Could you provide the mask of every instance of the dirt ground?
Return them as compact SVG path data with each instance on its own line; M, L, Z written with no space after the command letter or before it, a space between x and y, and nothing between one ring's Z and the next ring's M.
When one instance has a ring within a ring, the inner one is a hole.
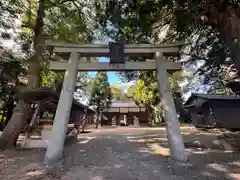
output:
M60 164L55 169L47 170L43 163L45 150L24 150L22 149L0 152L0 179L7 180L51 180L55 179L64 180L153 180L190 180L201 179L205 180L210 179L222 180L227 179L231 180L240 179L240 152L236 152L220 150L213 150L206 147L202 148L190 146L186 145L186 151L188 156L189 162L184 164L173 162L169 157L169 152L166 135L164 128L121 128L111 129L111 128L95 130L89 133L79 134L78 143L70 146L65 147L64 153L64 157ZM203 141L207 143L216 139L216 132L200 132L191 127L182 127L184 139L187 145L191 141Z

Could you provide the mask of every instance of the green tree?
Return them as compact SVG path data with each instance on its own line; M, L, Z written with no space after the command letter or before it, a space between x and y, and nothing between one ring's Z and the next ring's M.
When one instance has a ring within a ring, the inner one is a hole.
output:
M0 107L1 113L0 126L0 130L2 130L5 126L11 117L13 112L14 104L15 101L17 100L18 90L21 86L24 86L24 82L22 81L22 77L24 77L25 71L25 69L21 66L20 61L20 59L13 54L13 53L6 50L2 49L0 57Z
M103 8L103 11L99 10L99 16L102 27L107 28L106 24L111 24L116 30L114 32L112 27L107 33L112 37L117 34L119 39L122 39L131 42L138 40L157 42L165 39L158 33L162 30L168 37L164 40L183 39L190 37L193 33L197 34L203 29L210 28L218 33L220 38L229 49L231 57L240 70L239 50L240 42L239 28L240 20L239 15L240 3L236 0L205 0L207 1L195 0L184 1L176 0L150 0L144 1L140 0L132 1L125 0L115 1L110 0L105 9L99 5L98 4L98 9Z
M239 22L240 20L239 15L240 3L235 0L227 0L217 1L219 0L196 1L190 0L186 2L177 0L150 0L144 1L140 0L134 1L121 0L119 1L109 1L106 7L98 5L100 27L103 28L108 36L115 40L120 40L129 43L158 43L179 40L190 42L192 44L182 49L184 55L190 56L189 60L186 64L194 64L200 60L204 60L206 64L194 75L204 75L206 78L205 84L214 81L217 88L224 85L225 81L233 78L236 74L236 66L239 71L239 49ZM123 75L128 78L135 77L136 73L128 73ZM114 28L108 28L110 26Z
M113 98L112 96L113 100L117 101L115 100L124 100L122 101L127 100L127 98L124 94L122 90L119 86L113 85L110 86L112 94Z
M155 73L147 72L149 73L142 73L139 80L138 80L136 85L133 85L128 88L126 93L127 97L128 97L135 101L136 104L142 105L145 107L148 114L148 122L149 126L153 126L160 121L162 120L158 119L162 117L157 117L155 116L155 112L157 109L160 103L159 93L156 80L154 80L156 77L149 78L149 75L151 75L155 76Z
M23 92L29 89L39 88L44 77L40 78L41 71L42 71L49 58L49 53L45 54L44 43L44 37L47 35L60 40L74 42L86 42L91 41L92 32L91 28L93 27L87 24L94 24L90 15L94 9L88 7L92 4L78 0L54 1L56 0L32 0L28 1L22 0L18 0L14 1L10 1L4 4L4 9L11 15L11 11L17 12L16 15L20 15L22 24L20 29L18 40L22 45L22 49L26 56L24 63L27 68L26 78L27 80L27 85L22 90ZM26 122L29 106L20 100L17 104L11 119L0 137L0 148L2 149L14 147L17 138L22 128L26 126ZM4 15L0 13L2 20ZM73 34L73 32L78 32L77 34Z
M132 84L134 85L131 85L128 87L125 95L128 97L126 98L133 99L136 92L136 84Z
M96 128L98 128L99 124L100 122L101 124L102 113L105 108L108 108L111 103L112 97L111 89L108 81L108 77L106 72L98 72L92 83L91 90L90 101L90 105L91 105L96 108L97 117L96 124Z
M127 90L126 96L130 98L135 101L136 104L139 104L144 105L148 113L148 118L149 116L148 123L151 127L152 126L159 123L163 121L163 110L161 104L160 91L159 93L158 86L156 80L155 73L151 73L149 72L147 76L145 73L141 74L140 79L138 80L136 85L131 85ZM182 100L180 91L181 91L180 83L182 82L189 77L181 71L179 71L169 75L170 88L172 89L172 90L175 103L177 112L180 116L180 118L187 121L186 117L185 112L182 105ZM153 77L149 76L153 74Z

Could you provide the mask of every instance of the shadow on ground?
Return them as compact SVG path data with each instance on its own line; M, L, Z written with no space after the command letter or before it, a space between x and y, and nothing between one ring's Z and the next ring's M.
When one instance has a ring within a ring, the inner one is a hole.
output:
M79 133L83 134L92 133L90 132L92 131L84 131Z
M81 134L77 144L69 146L65 148L63 161L58 164L57 168L47 171L42 163L44 159L44 150L19 150L0 152L0 179L23 180L39 179L44 180L59 179L70 180L106 180L110 179L117 180L133 179L144 180L150 179L152 180L159 179L163 180L168 179L174 180L211 179L227 179L231 180L238 179L236 174L240 172L240 153L235 152L215 151L207 149L192 148L187 148L189 163L185 164L177 163L173 162L169 157L168 146L165 131L161 130L120 130L108 132ZM185 139L190 138L191 133L185 133Z
M169 164L173 172L180 175L184 172L188 174L187 176L191 176L195 178L195 175L200 177L204 176L219 179L240 179L240 152L227 151L219 150L215 150L209 149L212 141L216 140L217 133L206 132L186 131L182 130L183 134L186 150L188 157L189 162L189 166L182 166L169 160ZM169 156L170 156L166 134L164 133L159 133L159 131L150 131L142 135L132 136L127 136L130 142L140 144L139 152L147 152L153 155L160 156L164 156L170 159ZM190 139L191 141L204 142L204 146L200 145L195 147L192 145L188 146Z

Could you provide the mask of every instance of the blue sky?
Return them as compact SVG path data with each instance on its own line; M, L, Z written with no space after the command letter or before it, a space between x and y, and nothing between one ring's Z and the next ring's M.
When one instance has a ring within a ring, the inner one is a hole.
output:
M136 81L132 80L134 81L126 82L122 82L118 76L116 72L107 72L108 78L108 82L109 80L110 85L116 85L122 89L122 91L126 91L127 88L132 85L136 83ZM102 58L99 58L99 62L109 62L109 58L104 57L100 57ZM88 72L88 74L92 77L94 77L95 76L97 72Z
M120 80L117 75L116 72L107 72L108 76L109 83L112 85L119 85L121 83ZM109 38L105 37L104 39L100 40L95 40L94 43L97 44L109 44L107 43L114 41ZM109 58L107 57L100 57L99 60L99 62L109 62ZM96 72L89 72L88 74L91 76L95 76L96 74Z
M116 72L107 72L108 76L109 83L114 85L118 85L120 82L120 80L117 75ZM99 58L99 62L109 62L109 58L104 57L100 57L102 58ZM88 74L91 76L95 76L96 74L96 72L89 72Z

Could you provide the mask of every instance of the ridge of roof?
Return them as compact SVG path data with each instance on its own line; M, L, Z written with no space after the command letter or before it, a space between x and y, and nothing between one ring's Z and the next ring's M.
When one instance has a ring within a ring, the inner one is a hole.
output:
M240 96L223 95L206 94L200 93L192 93L191 97L192 96L199 97L205 99L217 99L215 100L219 99L232 100L236 99L234 100L240 100Z

